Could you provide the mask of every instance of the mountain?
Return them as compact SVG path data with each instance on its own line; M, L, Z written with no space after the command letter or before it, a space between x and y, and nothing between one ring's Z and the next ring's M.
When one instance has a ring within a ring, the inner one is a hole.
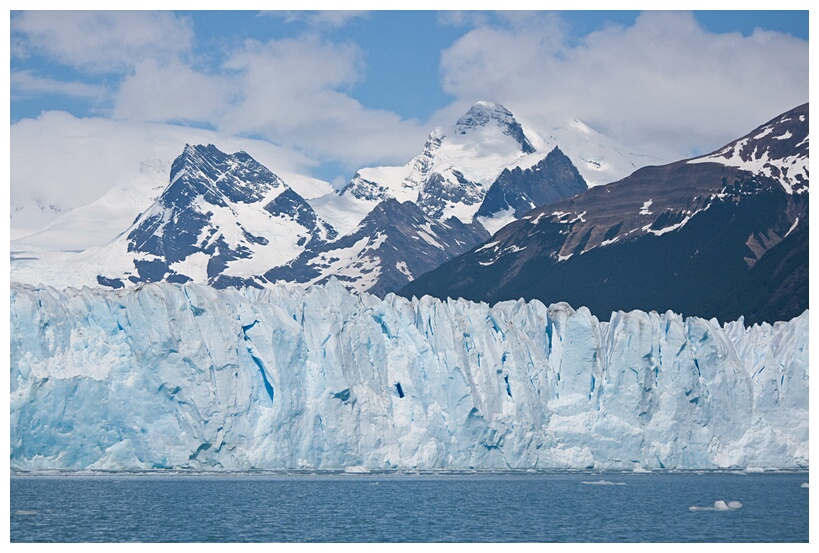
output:
M504 169L488 190L480 207L476 213L476 219L492 233L509 222L518 219L533 208L544 205L561 198L575 195L588 189L587 184L570 159L556 146L550 153L534 166L524 169L517 167L513 169Z
M623 180L539 207L496 233L489 241L408 284L400 293L406 296L458 297L491 302L521 298L588 306L596 316L606 316L613 311L635 309L665 311L731 320L744 316L747 323L789 319L808 308L808 105L804 104L780 116L711 154L662 166L644 167Z
M398 290L413 279L479 244L492 233L535 207L589 188L569 155L520 122L503 105L479 101L451 126L433 129L422 153L403 167L364 168L343 189L321 196L303 196L245 153L229 155L212 146L188 146L170 168L170 183L125 233L108 245L71 256L37 252L25 247L14 252L12 272L15 281L79 286L96 284L117 287L158 280L207 283L217 286L266 286L280 280L305 284L325 281L333 274L351 289L382 295ZM88 215L111 213L111 206L130 196L114 191L93 204L73 211L48 230L27 238L32 244L48 242L66 228L88 228ZM92 233L85 232L81 241L88 241Z
M177 470L340 469L357 466L373 469L680 469L807 468L809 464L809 313L779 324L746 327L742 320L728 324L670 313L618 312L601 322L586 310L534 302L477 303L352 294L333 280L324 286L224 289L188 284L153 283L124 290L59 290L12 284L10 291L10 466L12 470Z
M293 258L309 245L329 240L338 236L334 228L316 216L311 206L276 175L244 152L229 155L212 146L188 146L171 166L170 183L150 208L141 214L129 229L110 245L92 254L91 258L111 260L113 266L126 264L127 269L99 275L97 279L101 285L122 287L126 279L132 283L166 280L170 282L206 282L218 287L229 285L259 285L256 276L273 266Z
M443 222L431 218L417 205L409 201L401 203L389 197L377 205L352 232L335 241L309 247L296 258L285 265L271 269L263 275L270 282L325 283L333 276L351 290L371 293L381 297L404 286L414 278L435 268L452 257L465 252L488 237L488 233L479 225L466 225L454 216Z
M508 110L499 104L478 102L451 127L434 129L423 152L403 168L362 169L352 181L331 198L318 199L312 204L319 213L346 234L340 240L308 248L297 258L264 274L270 283L280 280L303 283L324 282L333 275L351 289L373 293L379 296L396 291L413 279L471 248L489 236L487 229L495 230L537 205L589 188L569 158L556 147L546 154L537 151L521 125ZM522 169L517 163L535 164Z
M654 159L631 153L575 118L566 125L552 128L548 133L539 132L520 122L504 105L480 100L451 126L435 128L430 134L421 153L403 166L361 168L347 185L336 193L311 201L318 214L329 222L342 234L349 232L383 199L391 196L400 202L413 201L431 218L442 221L454 216L466 224L477 222L491 232L516 219L525 209L539 206L546 202L621 178Z
M622 179L641 167L665 163L672 160L658 158L634 151L599 132L577 118L569 118L561 124L538 130L538 135L542 142L539 148L542 151L549 151L557 145L570 158L590 188L607 184Z
M354 177L337 195L316 206L319 213L344 232L352 229L372 207L387 197L392 197L401 202L413 201L429 216L442 221L454 216L469 225L481 205L487 190L506 167L535 164L545 153L538 153L530 140L538 140L533 132L526 133L521 125L505 107L491 102L477 102L451 127L438 127L431 132L422 152L404 166L367 168L359 170ZM344 214L346 220L335 220L332 212ZM365 206L356 209L349 204ZM350 217L355 212L359 218Z

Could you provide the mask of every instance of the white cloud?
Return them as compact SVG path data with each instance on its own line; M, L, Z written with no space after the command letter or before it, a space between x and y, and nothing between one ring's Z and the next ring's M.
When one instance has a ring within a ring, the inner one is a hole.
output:
M12 17L12 45L18 62L27 56L44 56L85 73L106 72L119 74L96 110L119 120L193 124L213 128L223 133L261 138L325 161L337 162L348 172L370 164L404 163L421 148L429 128L413 120L405 120L392 111L366 108L349 95L352 87L364 84L366 73L363 54L355 43L324 40L317 30L338 27L356 18L367 17L367 12L276 12L275 16L304 20L313 31L297 37L263 42L252 40L222 50L223 61L204 70L195 63L193 24L188 19L166 12L15 12ZM15 72L15 93L53 93L90 97L99 91L92 83L62 82L25 69Z
M780 113L808 100L808 43L780 33L756 30L749 38L738 34L713 34L702 29L690 13L646 12L630 27L611 25L578 41L567 36L560 21L547 14L483 24L466 34L443 53L441 66L445 91L458 97L458 105L485 98L500 101L516 113L544 126L562 123L567 117L578 117L615 139L661 157L683 157L701 146L717 147Z
M10 79L12 99L23 98L35 95L50 94L81 98L94 98L98 99L104 97L108 92L105 87L76 81L68 82L51 79L36 75L30 70L11 71Z
M288 23L297 22L302 22L311 27L318 28L339 28L344 26L353 20L360 18L365 18L369 16L369 12L365 11L339 10L313 11L298 11L283 10L279 11L261 11L258 15L282 18Z
M172 122L213 123L228 108L232 98L232 86L228 79L215 75L211 75L196 71L189 66L177 61L161 65L152 60L147 60L136 65L134 72L125 78L121 84L115 99L112 114L114 118L156 122Z
M65 65L91 72L125 71L146 59L167 61L189 52L194 38L192 25L188 20L167 12L91 11L26 11L14 13L11 18L12 54L19 58L34 54L42 54Z
M461 26L478 27L489 24L490 16L487 12L475 11L453 10L443 10L438 12L436 17L438 24L448 26L463 27Z
M180 63L160 65L149 61L138 64L133 74L124 80L115 100L113 114L116 118L162 122L182 121L206 123L224 133L259 137L283 146L301 150L311 157L340 162L350 171L372 163L404 163L421 147L429 129L413 120L407 121L391 111L367 109L346 92L363 79L365 70L360 49L354 43L333 43L309 34L296 38L261 42L250 39L230 53L216 73L205 74Z
M364 67L359 47L349 43L336 44L324 41L313 35L264 43L249 40L242 49L233 53L225 64L225 69L236 72L232 78L239 83L240 95L220 120L219 127L227 132L256 134L282 144L302 148L310 154L343 162L352 167L361 163L407 161L408 152L421 147L426 131L414 121L406 121L392 111L367 109L344 91L363 78Z

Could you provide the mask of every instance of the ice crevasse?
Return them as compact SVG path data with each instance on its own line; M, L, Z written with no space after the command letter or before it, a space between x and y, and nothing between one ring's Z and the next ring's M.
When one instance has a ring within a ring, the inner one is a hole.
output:
M808 311L790 321L746 328L741 320L726 324L670 313L618 312L602 323L584 308L519 301L490 305L459 300L384 298L348 292L335 280L322 287L218 290L204 286L157 283L122 291L39 288L11 285L10 441L12 470L135 470L168 468L204 470L400 468L546 469L551 468L795 468L808 466Z

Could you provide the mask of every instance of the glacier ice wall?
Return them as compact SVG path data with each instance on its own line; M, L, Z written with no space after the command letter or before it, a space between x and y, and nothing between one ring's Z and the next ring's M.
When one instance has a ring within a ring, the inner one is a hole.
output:
M600 322L583 308L518 301L490 306L463 301L355 295L333 280L327 286L239 290L155 283L126 291L38 289L23 285L11 286L11 368L10 427L11 467L17 470L70 469L122 470L163 468L220 469L333 468L359 465L371 468L636 468L803 467L808 465L808 312L788 322L745 328L741 321L727 324L669 313L615 312L609 322Z

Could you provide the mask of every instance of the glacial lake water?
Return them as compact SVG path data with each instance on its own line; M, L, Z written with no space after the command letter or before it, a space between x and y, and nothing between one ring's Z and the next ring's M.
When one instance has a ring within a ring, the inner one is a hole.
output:
M762 473L616 473L571 472L567 473L306 474L226 475L10 476L10 540L14 542L808 542L808 472ZM740 501L741 508L726 510L690 510L691 506L712 507L716 501Z

